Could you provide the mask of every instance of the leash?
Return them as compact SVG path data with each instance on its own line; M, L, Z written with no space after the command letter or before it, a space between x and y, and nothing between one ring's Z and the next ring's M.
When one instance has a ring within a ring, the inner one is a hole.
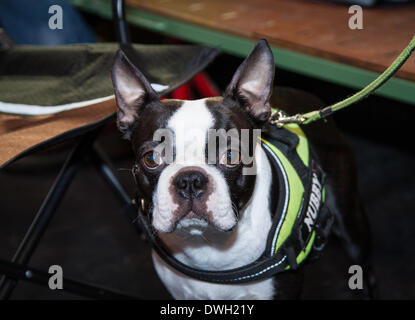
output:
M272 113L269 122L279 127L283 126L290 123L295 123L300 125L304 124L305 125L316 121L322 119L359 101L371 94L391 78L400 68L411 55L415 49L415 35L408 45L386 70L367 86L353 95L339 102L321 109L302 114L298 114L291 116L287 115L284 111L278 110Z

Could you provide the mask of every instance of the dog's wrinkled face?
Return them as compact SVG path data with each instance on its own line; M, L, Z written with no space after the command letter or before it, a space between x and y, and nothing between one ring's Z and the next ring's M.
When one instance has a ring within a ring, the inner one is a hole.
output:
M196 234L210 225L221 231L231 230L237 223L238 212L247 204L253 193L256 175L244 174L244 168L253 166L253 161L243 161L242 154L253 155L257 139L254 133L269 117L270 109L268 102L271 92L274 69L273 56L266 42L261 40L236 72L223 97L210 98L191 101L177 100L160 100L145 77L132 65L122 51L118 51L113 67L112 76L118 108L118 126L127 138L131 140L136 160L134 172L139 189L147 200L152 202L152 225L157 231L166 233L172 232L177 228L187 228L192 233ZM237 138L238 144L234 145L230 136L231 131Z

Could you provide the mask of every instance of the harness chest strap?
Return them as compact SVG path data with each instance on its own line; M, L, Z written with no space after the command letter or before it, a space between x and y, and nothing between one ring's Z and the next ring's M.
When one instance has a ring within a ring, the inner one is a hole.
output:
M262 139L262 145L279 179L279 186L278 204L273 215L273 222L268 237L266 248L262 255L254 262L238 268L221 271L211 271L195 269L184 264L173 257L161 240L152 230L150 224L150 218L139 208L137 220L144 230L158 255L168 264L182 273L199 280L216 283L242 283L269 278L280 272L290 269L296 269L312 252L321 250L324 245L330 224L331 217L324 205L325 195L324 183L325 175L315 160L302 130L295 123L283 128L271 127L267 140ZM326 228L321 228L322 224Z

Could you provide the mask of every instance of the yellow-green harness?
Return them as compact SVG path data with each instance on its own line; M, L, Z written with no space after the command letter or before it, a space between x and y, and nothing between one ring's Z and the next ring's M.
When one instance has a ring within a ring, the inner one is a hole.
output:
M315 176L315 182L311 181L311 187L308 186L305 178L300 176L298 168L298 164L293 164L292 156L287 156L287 151L284 152L276 146L279 144L273 138L274 143L262 138L263 147L279 166L280 173L284 178L285 195L286 199L278 227L269 235L273 237L270 254L276 254L292 233L295 224L304 209L304 203L307 196L310 203L311 196L315 200L318 212L322 208L325 201L324 175L320 168L316 166L316 159L311 159L309 142L302 129L296 124L290 123L283 128L288 131L293 135L291 138L287 137L288 140L292 140L294 135L298 140L298 142L292 142L296 144L295 151L304 166L310 172L312 181L314 172L310 168L311 161L315 167L315 171L318 170L319 177ZM304 223L308 231L303 248L295 257L295 264L299 265L305 260L312 250L316 236L316 232L313 227L318 214L311 216L307 216L307 209L304 216ZM291 268L288 264L286 269ZM313 186L315 191L313 194Z

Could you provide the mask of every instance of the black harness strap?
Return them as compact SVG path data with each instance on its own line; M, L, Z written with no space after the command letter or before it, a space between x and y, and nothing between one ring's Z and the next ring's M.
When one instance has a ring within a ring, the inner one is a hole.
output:
M184 264L172 256L159 237L154 233L148 218L139 206L138 211L137 221L152 244L155 251L165 262L178 271L193 278L208 282L221 283L241 283L264 279L284 270L287 266L287 260L285 255L280 254L266 257L264 254L256 261L242 267L223 271L210 271L195 269Z

